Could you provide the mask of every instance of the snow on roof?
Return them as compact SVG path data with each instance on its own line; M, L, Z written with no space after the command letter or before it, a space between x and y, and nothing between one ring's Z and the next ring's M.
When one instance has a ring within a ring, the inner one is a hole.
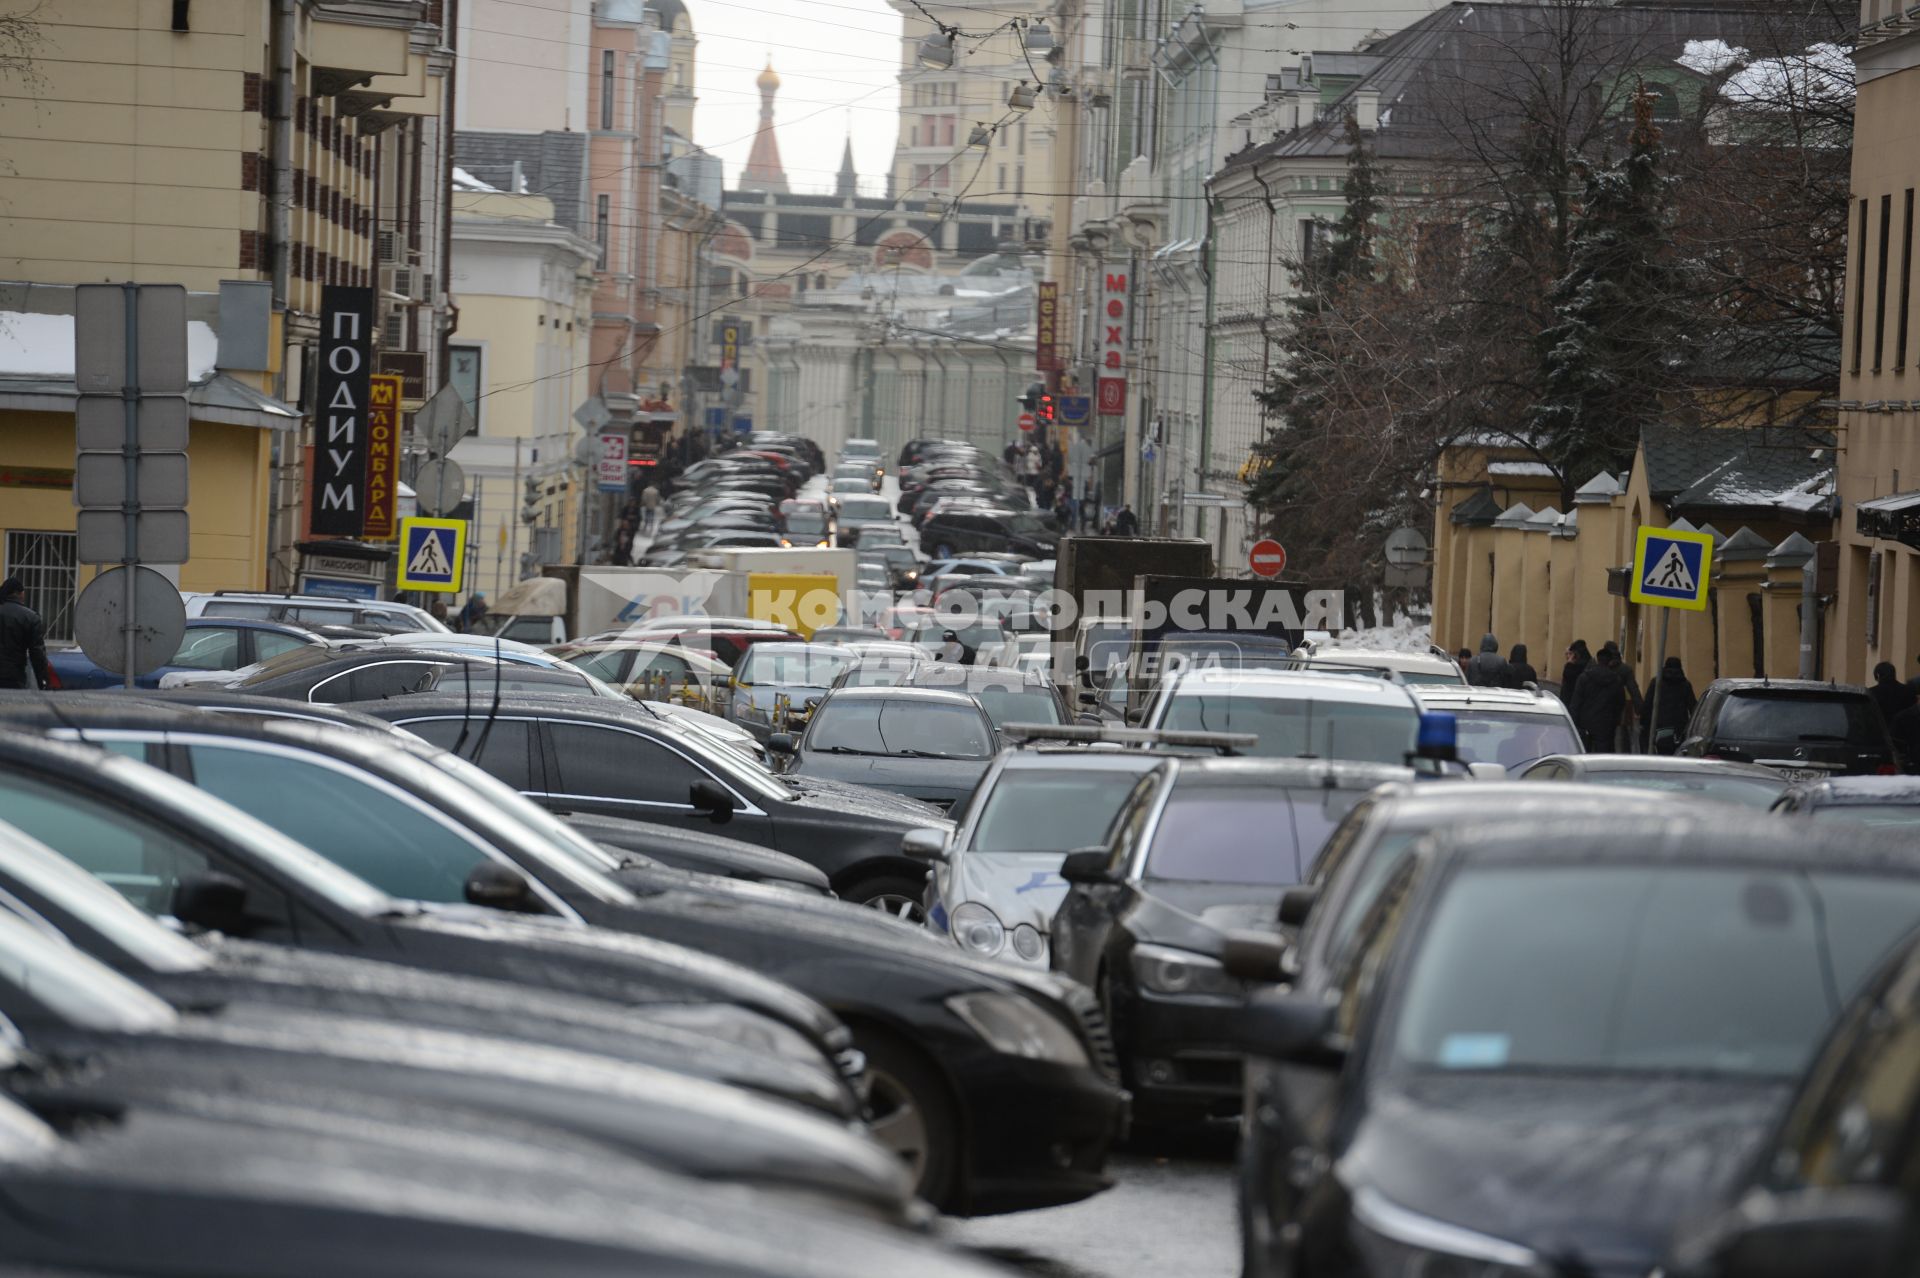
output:
M1681 55L1676 60L1683 66L1703 76L1714 76L1748 60L1748 49L1733 47L1718 38L1700 40L1687 40Z
M74 372L74 316L0 310L0 376L73 378ZM211 325L197 320L188 322L188 380L196 384L209 378L216 369L218 339Z
M455 191L486 192L497 192L499 189L479 179L466 170L456 165L453 169L452 185Z
M1852 99L1855 93L1854 65L1848 50L1831 43L1816 43L1801 53L1755 61L1730 77L1720 92L1730 102L1762 105L1807 102L1843 103Z
M1512 477L1553 477L1554 473L1552 467L1541 461L1494 461L1489 463L1487 468L1490 475Z

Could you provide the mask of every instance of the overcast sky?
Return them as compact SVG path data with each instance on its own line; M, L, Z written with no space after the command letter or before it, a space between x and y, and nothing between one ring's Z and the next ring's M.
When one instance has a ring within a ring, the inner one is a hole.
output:
M899 15L882 0L685 0L697 39L695 141L723 157L729 188L735 183L757 129L759 98L754 82L770 53L782 83L776 99L776 131L789 183L796 189L831 189L849 127L864 191L882 191L897 132Z

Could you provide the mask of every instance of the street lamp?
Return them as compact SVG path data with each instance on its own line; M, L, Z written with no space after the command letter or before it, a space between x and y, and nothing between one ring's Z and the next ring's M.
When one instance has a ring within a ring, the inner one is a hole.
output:
M1044 53L1053 49L1055 44L1045 20L1036 20L1027 26L1024 38L1025 47L1029 52Z
M922 65L931 69L946 69L951 67L954 59L954 40L951 30L941 29L928 34L918 46L918 59Z
M1036 103L1036 90L1023 81L1010 88L1007 104L1010 109L1022 112L1032 111Z

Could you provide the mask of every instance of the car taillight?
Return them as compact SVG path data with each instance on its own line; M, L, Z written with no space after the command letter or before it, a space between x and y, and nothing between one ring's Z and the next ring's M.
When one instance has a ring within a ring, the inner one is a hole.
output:
M1875 775L1886 776L1899 775L1898 770L1892 763L1881 763L1875 770Z

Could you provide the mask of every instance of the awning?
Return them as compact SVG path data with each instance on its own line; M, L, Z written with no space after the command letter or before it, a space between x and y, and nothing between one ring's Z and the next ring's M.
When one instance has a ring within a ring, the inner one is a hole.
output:
M1920 550L1920 489L1855 503L1856 527L1861 536L1897 541Z
M302 414L297 409L224 374L217 374L188 388L191 420L290 431L300 423ZM72 378L0 377L0 408L42 412L73 413L77 396Z

